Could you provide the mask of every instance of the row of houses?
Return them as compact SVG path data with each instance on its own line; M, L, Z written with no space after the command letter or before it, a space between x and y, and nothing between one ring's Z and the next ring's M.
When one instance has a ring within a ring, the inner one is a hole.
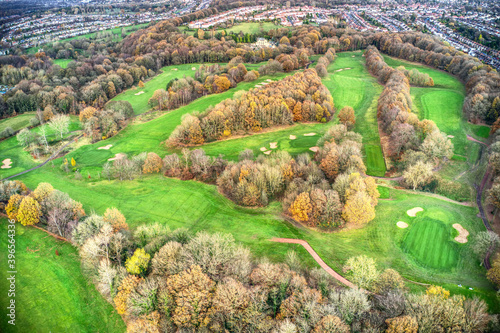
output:
M311 6L283 8L273 8L266 6L253 6L235 9L218 14L211 17L191 22L187 25L191 28L206 29L229 21L248 22L273 21L277 21L284 26L300 26L306 17L311 21L319 24L327 22L329 16L337 11L330 9L317 8Z

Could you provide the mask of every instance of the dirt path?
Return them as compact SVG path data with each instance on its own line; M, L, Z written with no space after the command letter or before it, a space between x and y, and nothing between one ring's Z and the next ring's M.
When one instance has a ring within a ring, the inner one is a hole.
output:
M487 146L489 145L481 141L474 138L467 134L467 140L479 143L479 144L483 144L483 145Z
M270 240L274 242L285 243L298 244L303 246L309 253L313 258L327 273L340 282L347 286L353 288L357 286L346 279L336 272L325 263L306 241L298 239L282 238L273 238Z

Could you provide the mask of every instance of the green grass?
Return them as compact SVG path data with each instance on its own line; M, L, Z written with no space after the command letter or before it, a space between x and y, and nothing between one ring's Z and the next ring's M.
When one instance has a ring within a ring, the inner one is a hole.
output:
M20 146L17 140L16 135L0 142L0 162L9 158L13 162L10 169L0 169L0 179L10 176L33 167L44 161L44 159L34 160L31 155ZM75 131L82 128L77 116L70 116L71 120L69 131ZM58 141L58 139L56 140L54 132L51 129L47 129L47 138L50 144L54 141ZM39 126L30 130L35 132L39 132ZM64 137L66 137L70 134L65 134Z
M72 59L57 59L53 60L54 64L58 65L62 68L67 68L68 64L72 61L74 60Z
M420 216L414 220L409 228L402 244L402 248L418 261L420 265L436 269L453 269L459 262L457 247L453 240L456 230L452 229L451 225L445 225L442 221L436 220L424 216Z
M166 89L167 84L173 79L179 79L185 76L194 76L195 71L192 70L193 67L198 68L200 64L186 64L182 65L162 67L163 73L157 75L145 82L143 88L138 87L129 89L116 96L111 100L123 100L131 102L135 114L141 114L149 110L148 100L152 97L155 91L159 89ZM143 94L135 95L143 91Z
M19 130L28 126L31 119L35 117L34 112L28 112L30 113L25 113L17 115L17 116L4 119L0 119L0 133L8 127L10 127L15 131Z
M16 224L16 290L15 294L16 308L16 326L7 324L6 309L10 300L7 296L9 285L7 279L9 269L6 258L8 242L7 233L7 220L3 218L0 222L0 231L2 235L0 243L3 253L3 259L0 263L0 292L2 296L0 300L2 319L0 323L0 331L5 332L124 332L126 328L124 322L109 303L105 301L92 284L84 278L80 270L79 256L76 249L67 243L56 240L42 231ZM54 253L57 249L59 256Z
M328 68L329 76L321 80L323 84L329 89L332 94L336 108L339 110L346 106L354 107L356 119L356 123L354 131L363 135L363 143L365 159L365 164L367 168L367 174L375 176L384 176L386 168L381 146L376 113L378 97L382 91L382 87L367 71L365 67L365 62L361 52L344 52L338 53L335 61Z

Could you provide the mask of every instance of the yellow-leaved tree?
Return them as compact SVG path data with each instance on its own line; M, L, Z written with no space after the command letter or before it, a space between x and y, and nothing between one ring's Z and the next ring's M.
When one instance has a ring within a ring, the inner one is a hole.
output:
M290 212L295 220L299 221L308 221L310 215L312 211L312 207L310 197L307 192L301 192L297 197L293 203L290 207Z
M19 207L19 210L17 216L18 221L23 225L33 225L37 224L40 220L41 212L41 206L34 198L30 196L23 197L23 199Z
M349 223L358 224L364 224L374 219L375 215L375 209L371 203L372 200L369 195L365 192L360 191L348 196L344 209L343 216L345 220Z
M140 248L135 250L133 256L127 259L125 265L127 270L130 274L139 275L143 275L147 270L150 259L150 254L146 253L144 249Z
M49 183L43 182L45 183L40 183L34 191L33 193L35 198L38 202L40 202L47 198L54 190L53 186Z
M23 196L18 194L15 194L10 197L7 205L5 209L7 214L8 218L12 220L18 221L17 217L19 209L19 207L24 197Z

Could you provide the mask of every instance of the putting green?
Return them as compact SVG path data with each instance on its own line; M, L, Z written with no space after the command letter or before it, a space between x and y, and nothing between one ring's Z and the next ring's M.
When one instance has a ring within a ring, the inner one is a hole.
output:
M442 269L452 269L457 266L459 257L458 256L457 245L452 240L456 233L451 227L439 220L433 219L427 216L422 217L417 217L411 224L402 242L402 249L415 259L420 265L427 268Z

